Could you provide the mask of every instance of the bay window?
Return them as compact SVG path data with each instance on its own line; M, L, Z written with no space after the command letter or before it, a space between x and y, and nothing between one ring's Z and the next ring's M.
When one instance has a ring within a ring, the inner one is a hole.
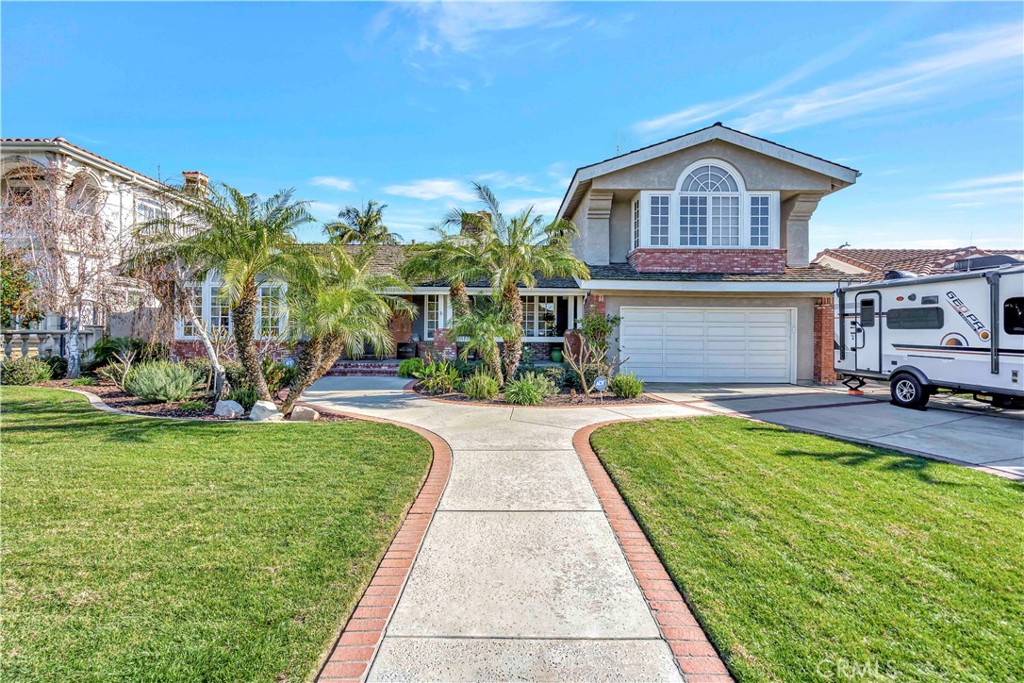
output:
M746 191L741 175L724 162L713 160L705 160L691 165L682 174L674 192L656 191L641 191L633 201L631 218L632 248L770 248L779 244L779 194L773 191L757 192Z
M219 286L215 286L210 289L211 294L210 301L210 312L209 319L211 331L215 331L226 332L230 330L230 311L226 292L224 288Z
M260 300L259 327L259 336L266 338L279 337L284 331L284 312L282 287L276 285L262 285L259 289Z
M190 284L185 289L185 296L190 297L195 314L201 320L203 320L203 288L201 284ZM199 336L198 332L191 318L186 312L182 323L181 336L188 338L194 338Z

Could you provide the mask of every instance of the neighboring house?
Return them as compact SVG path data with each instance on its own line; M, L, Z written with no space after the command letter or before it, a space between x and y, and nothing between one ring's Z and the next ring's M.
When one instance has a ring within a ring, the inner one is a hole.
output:
M920 275L932 274L951 269L956 261L976 256L1005 255L1024 261L1024 249L982 249L972 246L953 249L867 249L843 247L824 249L811 262L854 275L874 278L883 276L888 271L905 271Z
M587 307L623 317L618 336L624 368L649 381L706 382L834 382L832 290L849 275L826 266L811 263L808 248L811 217L823 197L856 183L857 170L716 124L698 131L577 169L557 215L572 220L582 232L573 249L590 268L590 279L579 283L588 295Z
M138 224L165 214L169 206L162 194L168 187L164 184L60 138L7 138L0 140L0 196L7 198L22 198L13 203L33 202L33 189L46 192L61 191L88 198L90 205L81 209L100 217L107 242L118 249L130 243L131 237ZM129 334L135 312L139 310L145 296L145 291L125 280L118 283L111 301L86 301L80 341L83 349L89 348L109 326L109 333L117 335ZM63 353L66 344L67 324L59 314L48 313L42 322L31 325L31 334L23 330L3 330L5 352ZM205 176L198 172L185 172L186 182L205 183ZM57 181L62 187L49 187Z

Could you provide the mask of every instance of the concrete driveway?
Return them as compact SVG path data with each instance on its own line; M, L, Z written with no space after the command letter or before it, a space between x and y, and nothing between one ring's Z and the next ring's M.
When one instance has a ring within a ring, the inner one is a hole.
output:
M925 412L900 408L889 404L887 389L872 386L863 396L849 396L844 389L822 388L791 385L734 385L650 384L647 391L663 400L716 413L748 415L764 421L801 430L894 449L978 469L1009 478L1024 480L1024 410L1002 411L980 404L940 398L932 400Z

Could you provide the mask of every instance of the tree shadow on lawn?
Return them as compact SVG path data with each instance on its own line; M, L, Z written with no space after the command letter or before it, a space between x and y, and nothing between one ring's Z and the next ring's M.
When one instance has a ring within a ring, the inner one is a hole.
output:
M880 460L888 461L881 465L881 469L896 472L910 472L926 483L947 487L961 487L965 484L935 477L946 469L942 466L952 467L956 465L894 450L859 444L840 439L791 430L781 431L777 428L767 427L751 427L750 431L764 432L770 438L796 433L831 440L850 446L850 450L831 452L780 448L775 451L779 456L806 458L825 462L836 463L850 467L857 467L869 465L878 466Z

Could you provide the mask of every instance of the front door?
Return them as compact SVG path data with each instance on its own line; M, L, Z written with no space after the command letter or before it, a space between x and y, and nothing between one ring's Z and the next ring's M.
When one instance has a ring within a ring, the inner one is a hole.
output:
M854 322L854 348L856 356L855 365L857 370L873 372L881 372L881 339L882 329L881 325L880 296L879 292L863 292L857 294L855 301L857 313Z

